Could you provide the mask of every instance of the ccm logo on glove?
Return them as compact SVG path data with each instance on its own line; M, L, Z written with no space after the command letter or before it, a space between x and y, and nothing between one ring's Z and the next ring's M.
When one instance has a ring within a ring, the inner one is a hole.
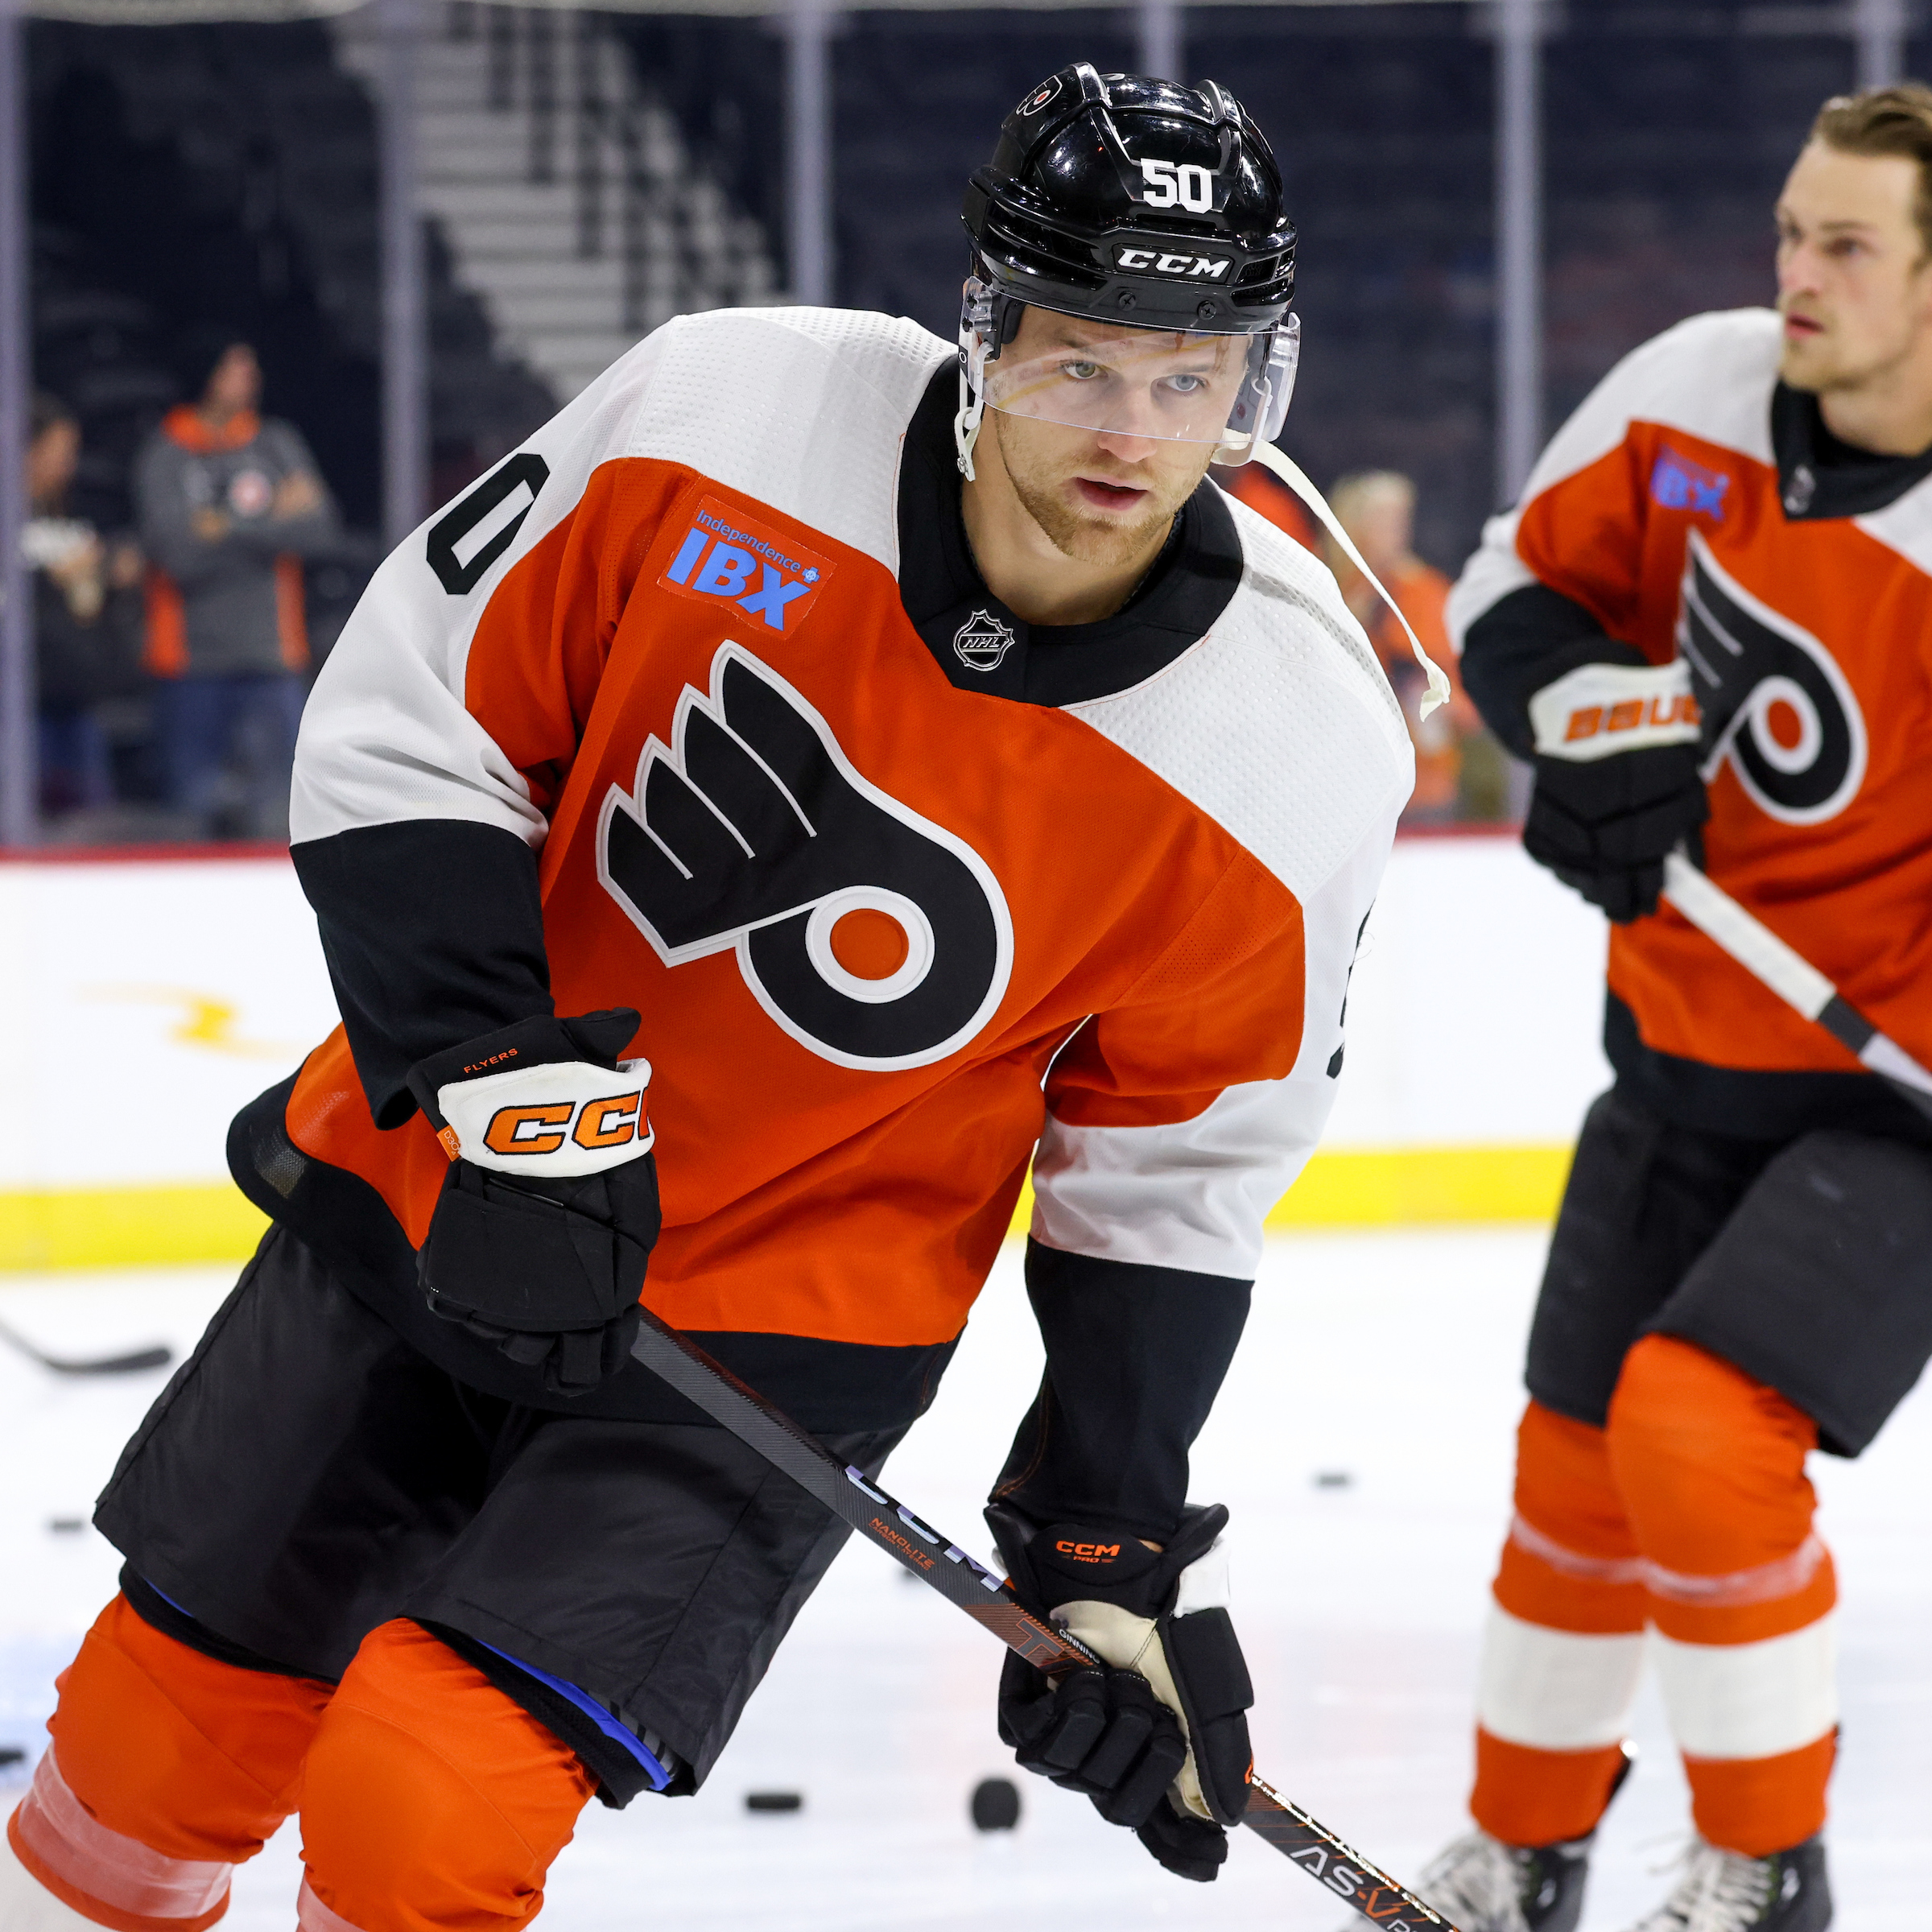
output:
M431 1312L500 1352L516 1374L566 1397L582 1395L625 1368L641 1319L639 1303L649 1253L662 1225L650 1128L644 1108L650 1070L644 1060L618 1059L639 1026L635 1009L617 1009L572 1017L534 1016L418 1062L409 1075L409 1086L451 1160L419 1257L418 1281Z
M1225 1829L1245 1815L1250 1761L1245 1713L1253 1700L1251 1684L1228 1613L1224 1507L1189 1507L1163 1550L1088 1523L1036 1525L1006 1503L994 1503L986 1513L1022 1603L1083 1644L1099 1663L1051 1678L1015 1654L1007 1657L999 1695L1000 1733L1022 1766L1089 1797L1106 1821L1133 1828L1148 1852L1168 1870L1194 1880L1212 1880L1226 1856Z
M601 1172L649 1151L655 1141L645 1112L650 1064L642 1059L620 1062L614 1070L579 1061L532 1065L441 1085L435 1099L445 1123L437 1135L448 1155L501 1172L578 1176Z

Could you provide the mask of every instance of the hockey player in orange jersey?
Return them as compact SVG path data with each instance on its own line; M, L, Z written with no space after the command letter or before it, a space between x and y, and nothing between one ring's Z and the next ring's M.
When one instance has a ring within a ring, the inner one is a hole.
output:
M1293 372L1293 233L1267 143L1232 97L1075 65L1016 108L966 199L971 259L958 348L902 320L809 308L728 312L667 324L386 561L324 670L303 722L293 803L295 863L318 915L344 1026L234 1124L236 1178L275 1223L236 1291L123 1454L96 1519L127 1558L121 1587L64 1678L47 1750L0 1852L0 1926L195 1932L221 1916L234 1867L299 1812L304 1932L506 1932L528 1922L582 1806L698 1787L844 1530L629 1356L642 1299L860 1468L873 1472L929 1402L1031 1170L1036 1199L1027 1270L1049 1368L996 1487L996 1537L1033 1608L1067 1615L1120 1664L1216 1605L1224 1510L1187 1502L1187 1457L1240 1335L1267 1209L1307 1158L1335 1091L1349 964L1413 776L1402 713L1326 570L1207 477L1277 431ZM1084 1793L1173 1872L1211 1880L1245 1802L1247 1675L1224 1615L1144 1676L1110 1666L1051 1683L1018 1664L997 1680L997 1722L1022 1763ZM1110 1553L1063 1571L1055 1547Z
M1466 685L1497 734L1536 765L1525 846L1612 918L1605 1042L1617 1079L1585 1121L1532 1328L1513 1523L1496 1580L1479 1686L1473 1834L1452 1845L1422 1883L1465 1932L1570 1932L1578 1922L1591 1835L1627 1768L1623 1733L1647 1648L1684 1761L1696 1833L1679 1880L1641 1932L1819 1932L1832 1918L1821 1834L1837 1736L1831 1557L1814 1529L1809 1453L1860 1454L1932 1353L1932 1133L1913 1109L1659 898L1663 858L1682 840L1720 883L1923 1062L1932 1044L1932 91L1913 85L1827 103L1777 204L1777 308L1695 316L1636 351L1614 369L1544 452L1517 509L1493 521L1451 599Z

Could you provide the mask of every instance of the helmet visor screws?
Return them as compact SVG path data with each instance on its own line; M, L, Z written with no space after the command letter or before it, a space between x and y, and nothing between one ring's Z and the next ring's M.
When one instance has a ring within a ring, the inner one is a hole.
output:
M1211 445L1221 461L1238 462L1279 430L1292 388L1299 334L1287 308L1294 290L1294 230L1282 209L1280 175L1270 149L1238 102L1212 80L1192 89L1151 77L1100 74L1080 62L1042 82L1005 120L993 160L973 175L962 213L973 250L960 326L962 399L957 427L962 469L971 476L971 452L984 407L1098 431ZM1009 366L1007 352L1027 307L1082 320L1063 341Z

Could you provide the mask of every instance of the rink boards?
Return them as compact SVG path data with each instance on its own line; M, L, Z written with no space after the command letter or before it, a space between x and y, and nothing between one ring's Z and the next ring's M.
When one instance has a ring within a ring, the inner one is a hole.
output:
M223 1150L229 1121L242 1103L287 1073L335 1022L334 1005L311 916L285 856L193 857L0 862L0 1267L112 1266L230 1258L249 1252L263 1223L226 1179ZM1508 836L1431 836L1401 840L1365 937L1351 989L1345 1062L1327 1141L1270 1224L1342 1226L1542 1220L1553 1210L1581 1109L1609 1078L1598 1046L1605 927L1599 916L1532 866Z

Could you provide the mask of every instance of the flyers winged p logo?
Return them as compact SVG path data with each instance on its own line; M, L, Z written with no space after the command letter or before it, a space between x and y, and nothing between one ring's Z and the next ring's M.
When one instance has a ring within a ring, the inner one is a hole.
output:
M930 1064L967 1043L991 1018L1006 989L1013 960L1011 918L999 882L973 848L864 779L847 758L827 723L799 691L741 646L727 642L713 658L708 693L686 687L676 707L670 745L647 741L631 791L612 786L601 813L597 845L600 879L669 967L733 950L746 985L774 1022L810 1051L843 1067L882 1071ZM840 958L836 929L853 913L885 917L903 936L898 964L877 977L863 977Z
M1692 668L1695 695L1703 718L1703 774L1707 781L1728 758L1748 795L1768 815L1786 824L1813 824L1837 815L1858 792L1867 766L1867 733L1856 697L1837 663L1818 639L1747 591L1719 566L1701 531L1692 530L1689 541L1677 638L1679 652Z

